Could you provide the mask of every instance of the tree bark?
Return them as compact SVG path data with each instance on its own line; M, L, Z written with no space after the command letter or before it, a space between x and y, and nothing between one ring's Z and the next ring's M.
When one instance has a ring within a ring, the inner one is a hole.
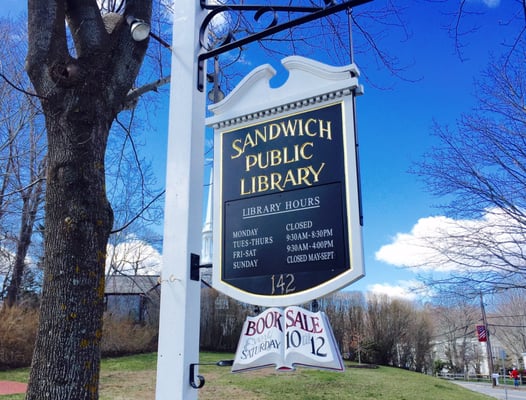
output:
M95 0L29 0L28 15L29 42L26 70L40 98L46 119L48 150L44 245L44 278L39 327L26 399L80 400L98 398L100 359L100 345L104 300L106 247L113 222L113 213L106 196L105 179L105 151L111 124L119 111L139 71L147 46L147 41L137 43L132 40L124 17L114 18L111 27L105 25ZM149 22L151 17L151 0L127 0L125 13ZM75 46L75 55L68 51L65 27L70 29Z

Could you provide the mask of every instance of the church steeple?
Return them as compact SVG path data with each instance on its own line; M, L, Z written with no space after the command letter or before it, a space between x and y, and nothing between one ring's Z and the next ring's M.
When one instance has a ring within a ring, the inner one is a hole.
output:
M202 230L202 247L200 260L200 264L212 264L213 252L213 181L213 170L211 168L208 188L207 205L205 219ZM201 269L201 278L208 283L211 284L212 269Z

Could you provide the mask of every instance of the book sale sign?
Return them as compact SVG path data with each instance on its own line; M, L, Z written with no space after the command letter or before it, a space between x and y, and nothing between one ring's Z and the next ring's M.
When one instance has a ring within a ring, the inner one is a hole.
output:
M282 309L273 307L266 310L258 316L250 317L245 321L232 368L232 372L243 372L259 368L273 366L280 371L294 370L296 366L300 366L337 371L344 371L344 365L330 326L325 314L321 312L314 313L299 307L292 306Z
M243 302L264 306L286 306L304 303L344 287L363 276L360 212L354 118L354 93L358 87L356 66L332 67L299 57L290 57L281 62L289 71L288 81L278 89L268 87L269 65L255 70L226 98L211 109L215 116L206 120L214 129L214 259L213 286L220 291ZM291 94L300 91L300 100L291 100Z

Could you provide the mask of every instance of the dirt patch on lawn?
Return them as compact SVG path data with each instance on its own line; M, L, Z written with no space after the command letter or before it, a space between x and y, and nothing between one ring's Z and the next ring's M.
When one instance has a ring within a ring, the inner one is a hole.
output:
M156 375L155 371L137 371L135 372L109 372L101 374L100 393L100 400L155 400L155 387ZM219 385L214 383L222 374L208 371L204 374L206 380L204 386L199 391L199 400L206 400L229 399L260 400L262 395L231 385ZM253 374L262 375L277 373L271 369L250 372Z
M155 385L156 375L155 371L136 371L134 372L105 372L101 373L99 391L99 396L101 400L155 400Z
M106 372L101 374L100 389L100 400L155 400L156 371L136 371L134 372ZM201 374L205 377L205 384L199 391L199 400L233 399L254 400L260 400L262 396L254 391L246 390L237 386L225 384L215 384L221 377L224 381L224 372L207 371ZM283 374L270 368L249 372L253 375L266 376L276 374Z
M208 372L204 375L206 379L205 386L199 389L199 400L233 399L254 400L260 400L262 397L252 391L248 391L238 387L226 385L214 385L214 380L218 379L221 373Z

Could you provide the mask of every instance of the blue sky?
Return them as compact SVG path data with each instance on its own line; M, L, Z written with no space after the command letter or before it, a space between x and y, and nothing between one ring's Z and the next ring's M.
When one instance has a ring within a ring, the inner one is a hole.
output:
M5 16L14 17L18 17L19 13L27 10L27 1L13 0L4 0L3 5L0 12L0 15Z
M407 285L416 278L415 272L395 266L419 255L407 254L407 247L399 246L400 236L412 237L412 230L417 226L424 229L430 221L436 223L441 211L434 206L443 200L429 196L421 182L408 172L414 162L420 160L435 142L430 130L433 121L453 125L462 112L469 111L474 104L473 81L486 66L491 57L501 52L500 45L511 37L511 27L505 24L511 7L517 7L512 0L471 0L466 3L470 10L478 13L462 21L462 27L466 29L474 22L478 29L463 37L462 59L455 52L454 42L443 27L456 18L446 12L454 12L458 4L454 1L441 2L407 1L401 2L410 6L403 13L411 37L403 42L398 35L387 36L382 43L400 59L401 63L408 66L402 74L407 80L394 77L363 54L356 55L355 63L367 74L368 81L362 80L366 93L357 99L357 112L364 221L363 236L366 277L350 286L350 290L369 290L412 297ZM146 149L150 154L160 180L164 179L164 155L167 120L166 109L159 107L157 131L151 133ZM1 15L17 16L26 6L27 2L18 0L4 0ZM259 65L258 59L248 60L252 67Z
M473 91L473 81L486 66L492 53L499 54L498 46L506 36L506 29L498 24L511 2L473 2L473 8L485 14L477 16L478 31L464 37L463 61L454 52L454 42L440 26L449 18L431 14L430 6L422 3L412 11L411 24L413 36L408 42L394 46L402 52L401 56L414 57L414 66L407 71L422 79L413 83L397 81L395 90L385 91L366 87L366 94L358 101L358 120L361 145L360 149L365 221L364 228L364 250L367 276L352 287L411 296L404 288L416 277L414 271L395 267L394 263L404 262L404 247L397 245L400 234L410 234L420 220L440 215L440 210L434 207L445 200L430 197L421 182L407 172L413 163L421 159L434 142L430 129L433 119L442 124L454 125L462 112L469 111L474 104ZM375 255L385 245L391 246L391 252L380 261ZM405 263L414 255L406 254Z

